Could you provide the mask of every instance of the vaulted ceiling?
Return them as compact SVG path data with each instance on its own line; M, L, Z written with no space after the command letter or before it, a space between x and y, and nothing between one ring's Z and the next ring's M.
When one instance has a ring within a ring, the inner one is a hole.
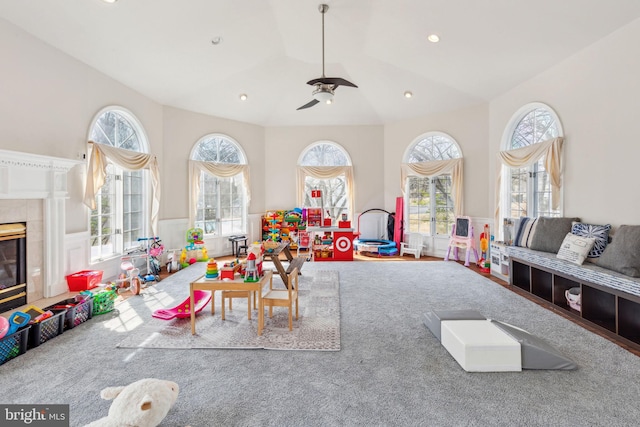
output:
M623 26L640 17L639 0L455 0L119 0L112 5L99 0L0 0L0 17L161 104L266 126L380 124L462 108L491 100ZM322 75L322 16L317 7L323 2L330 6L325 16L325 75L345 78L360 87L337 87L333 105L319 104L304 110L295 110L312 99L313 87L305 83ZM426 41L429 34L438 34L440 43ZM404 91L412 91L413 97L405 98Z

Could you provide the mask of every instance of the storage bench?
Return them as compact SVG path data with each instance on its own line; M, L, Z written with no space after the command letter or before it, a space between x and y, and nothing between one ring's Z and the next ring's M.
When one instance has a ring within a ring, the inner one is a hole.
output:
M640 278L634 278L586 262L581 265L559 259L554 253L541 252L521 247L508 247L510 262L510 285L520 289L547 303L550 308L558 309L579 319L584 320L595 326L606 335L640 350ZM568 289L580 287L581 303L581 310L577 311L569 306L565 294Z

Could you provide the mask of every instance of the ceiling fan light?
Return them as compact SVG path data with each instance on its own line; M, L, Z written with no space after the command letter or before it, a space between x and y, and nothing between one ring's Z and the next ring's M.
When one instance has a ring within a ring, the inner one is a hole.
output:
M313 92L313 98L320 102L324 102L327 103L333 100L333 95L334 95L332 91L324 89L320 89Z

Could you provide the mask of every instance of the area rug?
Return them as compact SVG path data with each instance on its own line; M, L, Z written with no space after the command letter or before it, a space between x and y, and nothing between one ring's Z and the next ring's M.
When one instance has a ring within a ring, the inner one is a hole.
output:
M258 310L252 310L252 320L247 319L247 299L233 299L233 310L226 310L225 315L226 320L221 320L220 311L220 292L216 294L216 312L212 316L209 305L196 315L196 335L191 334L190 319L175 319L168 321L153 318L129 334L117 347L124 348L187 349L251 349L340 351L340 319L339 276L336 271L317 271L301 274L299 284L299 319L293 321L293 332L288 329L288 309L280 307L273 307L273 317L269 318L265 308L265 326L261 336L257 335Z

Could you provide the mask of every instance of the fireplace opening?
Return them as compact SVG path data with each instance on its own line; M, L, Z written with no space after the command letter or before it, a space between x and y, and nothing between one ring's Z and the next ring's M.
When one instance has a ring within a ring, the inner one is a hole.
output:
M13 223L11 224L0 224L0 313L8 311L26 304L27 300L26 275L26 224L22 223Z

